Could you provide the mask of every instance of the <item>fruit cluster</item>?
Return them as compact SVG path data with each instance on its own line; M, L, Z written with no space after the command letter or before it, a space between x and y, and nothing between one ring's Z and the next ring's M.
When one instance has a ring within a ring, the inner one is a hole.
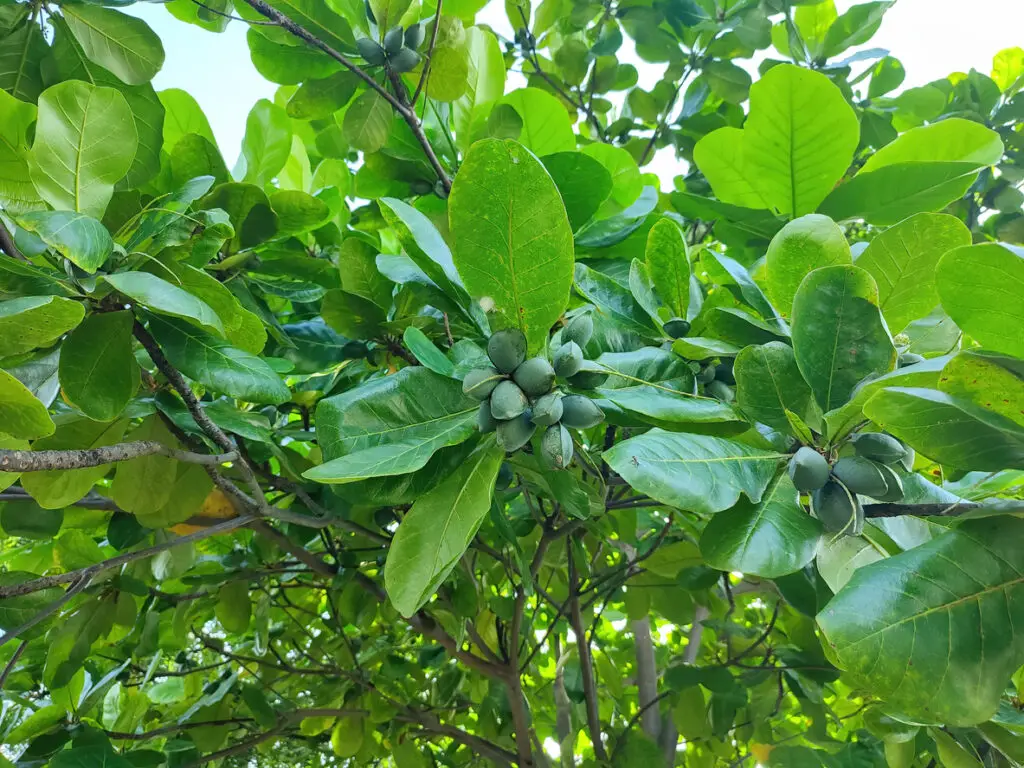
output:
M882 502L897 502L903 498L904 492L902 482L892 466L898 464L908 471L912 470L915 455L914 450L890 435L882 433L860 433L852 441L854 455L840 457L831 467L823 456L809 447L801 447L792 457L789 464L789 475L798 490L811 492L811 509L827 530L840 535L860 535L864 522L864 512L857 494L871 497Z
M404 73L413 69L422 61L418 50L425 38L425 28L420 22L403 29L399 24L385 33L382 46L370 37L359 38L356 42L359 53L370 66L386 65L395 73Z
M704 394L731 404L735 399L735 386L736 382L733 371L734 360L730 358L723 358L716 364L710 361L696 372L696 381L704 387Z
M507 452L519 450L529 442L539 426L545 428L540 443L541 456L549 468L558 469L566 468L573 458L573 441L567 428L586 429L599 424L605 416L600 408L588 398L578 395L565 395L555 387L556 377L567 378L578 374L583 363L582 347L592 330L588 318L571 331L573 320L562 334L567 340L553 354L553 364L543 357L526 358L527 344L524 334L516 328L498 331L488 340L487 353L493 366L471 370L463 380L463 392L479 401L478 426L484 434L495 430L498 444Z

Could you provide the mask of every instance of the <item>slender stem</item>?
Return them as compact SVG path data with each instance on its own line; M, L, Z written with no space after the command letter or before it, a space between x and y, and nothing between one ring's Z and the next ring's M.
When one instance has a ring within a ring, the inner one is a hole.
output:
M278 26L276 22L272 21L259 21L251 20L222 11L212 7L198 0L191 0L194 4L204 9L213 14L227 19L239 21L254 26Z
M200 454L171 448L155 441L133 441L91 449L71 450L47 450L37 451L0 449L0 470L11 472L26 472L50 470L70 470L100 466L106 464L126 461L152 455L162 455L182 462L206 465L217 465L237 460L238 454L234 451L217 455Z
M4 223L0 218L0 250L15 259L23 261L29 261L20 251L15 243L12 235Z
M435 47L439 29L442 11L442 0L438 0L434 25L431 36L421 76L411 100L411 105L415 105L426 83L429 76L431 62Z
M0 690L2 690L7 678L16 665L19 659L27 647L29 641L23 641L14 652L11 658L5 666L0 676Z
M601 725L595 680L589 644L581 616L578 588L579 584L573 557L570 550L568 557L570 601L570 619L576 639L582 675L588 728L595 755L600 762L608 759L601 736Z
M410 103L406 89L399 76L390 70L388 75L402 108L398 111L407 124L420 145L430 164L441 182L446 194L450 193L451 187L451 180L436 154L429 140L424 133L422 125Z

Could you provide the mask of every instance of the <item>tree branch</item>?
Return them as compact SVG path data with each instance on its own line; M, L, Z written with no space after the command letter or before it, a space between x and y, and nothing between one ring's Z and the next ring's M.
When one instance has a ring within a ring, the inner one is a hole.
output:
M216 455L201 454L170 448L155 441L131 441L92 449L70 450L44 450L40 451L0 449L0 470L8 472L26 472L50 470L70 470L100 466L105 464L121 462L151 455L161 455L183 462L206 465L218 465L236 460L239 454L234 451Z
M654 741L658 739L661 727L659 711L652 706L660 699L657 690L657 672L651 628L650 616L648 615L631 623L634 637L637 672L636 676L638 691L638 716L642 715L642 725L644 733Z
M595 680L589 644L581 616L578 587L579 583L573 558L571 552L568 558L570 601L570 620L576 639L582 675L588 728L595 755L600 762L608 759L601 736L601 726Z
M29 641L23 641L14 652L11 658L5 666L0 676L0 690L2 690L7 678L16 665L19 659L27 647Z
M89 585L93 574L85 573L78 577L59 599L51 603L26 622L9 631L0 637L0 646L4 645L11 640L34 627L56 612Z
M956 516L969 511L990 507L995 511L997 508L993 506L974 502L962 502L917 504L885 503L868 504L864 506L865 518L878 518L902 516L906 515L923 517L928 516Z

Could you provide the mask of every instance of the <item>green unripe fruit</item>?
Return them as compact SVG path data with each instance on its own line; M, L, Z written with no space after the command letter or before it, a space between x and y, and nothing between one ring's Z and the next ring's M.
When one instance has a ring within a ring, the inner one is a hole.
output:
M533 422L528 412L524 412L515 418L500 422L497 427L496 433L498 445L507 452L512 452L521 448L529 442L536 430L536 426Z
M599 371L582 370L567 379L572 386L579 389L589 390L599 388L608 378L609 374Z
M663 329L668 336L673 339L677 339L685 337L689 332L691 328L691 324L687 320L680 318L672 318L663 324Z
M582 366L584 358L581 347L575 342L570 341L561 345L556 351L553 359L554 369L558 376L565 378L573 376L579 372Z
M416 51L421 46L425 38L425 26L421 23L415 23L406 29L404 37L405 46Z
M723 358L715 368L715 378L718 380L730 385L735 385L735 380L733 370L734 360L731 358Z
M913 472L914 464L916 457L916 452L911 446L905 446L905 452L899 461L900 465L908 472Z
M826 485L812 494L812 510L827 531L847 535L859 535L863 529L864 516L862 507L854 494L839 482L829 481Z
M884 495L873 497L883 502L894 503L902 500L904 496L904 488L901 479L891 467L883 464L877 464L878 468L882 474L887 484L887 489Z
M696 376L696 381L701 384L708 384L715 379L715 374L716 366L713 364L708 364L702 368Z
M525 336L519 329L506 329L494 333L488 341L487 350L488 355L497 370L503 373L510 374L525 360L527 345Z
M390 57L390 66L393 71L397 73L404 73L412 70L421 62L421 57L419 53L407 48L402 48L398 53Z
M472 369L463 380L463 393L477 400L485 400L505 377L493 368Z
M735 392L733 388L721 380L716 379L705 385L705 391L707 395L713 397L726 403L730 403L734 401L735 397Z
M542 438L541 445L542 458L550 469L563 469L571 462L573 455L573 445L571 436L568 430L562 425L552 425L546 430Z
M522 414L527 408L529 404L526 395L513 381L505 380L500 382L491 394L490 401L490 406L493 417L501 421L512 419Z
M387 32L384 37L383 44L384 51L389 57L395 55L401 50L404 40L404 31L400 25L394 27Z
M493 432L497 428L498 422L493 416L489 400L484 400L480 405L477 417L477 424L479 431L483 434Z
M822 488L829 479L830 469L828 462L821 455L811 448L804 446L795 453L789 462L788 473L795 487L801 491L813 491Z
M575 342L581 349L585 347L593 335L594 328L593 319L589 313L583 313L570 320L562 331L562 336L563 342Z
M853 493L866 495L876 498L886 493L888 488L885 478L879 468L881 465L860 456L840 458L833 467L833 474Z
M604 421L604 414L598 405L589 399L579 395L569 395L562 399L562 413L561 422L566 426L578 429L588 429Z
M852 440L857 455L885 464L891 464L901 459L905 452L905 447L899 440L885 433L861 433Z
M386 59L385 51L377 42L367 37L359 38L356 42L357 49L360 55L369 65L376 66L383 65Z
M563 412L562 400L563 396L558 392L552 392L539 398L534 404L532 417L535 424L539 426L549 426L555 424L561 420Z
M535 357L525 361L514 370L513 377L515 382L527 396L534 398L539 397L550 392L555 380L555 372L551 365L545 358Z
M916 353L906 352L899 355L897 366L901 368L924 362L926 359L921 355Z
M509 488L514 478L514 474L510 465L503 462L500 466L496 481L496 490L505 490Z

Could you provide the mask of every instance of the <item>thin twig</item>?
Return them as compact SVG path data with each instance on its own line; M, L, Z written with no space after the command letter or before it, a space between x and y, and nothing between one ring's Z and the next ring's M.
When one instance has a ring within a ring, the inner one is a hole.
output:
M435 47L441 19L442 9L442 0L438 0L434 25L420 78L409 105L414 106L426 84Z
M11 658L5 666L0 676L0 690L2 690L7 678L16 665L20 657L24 652L28 645L28 641L23 641L14 652Z
M26 622L9 631L0 637L0 646L4 645L11 640L34 627L56 612L89 585L92 574L86 573L77 578L59 599L51 603Z
M45 450L37 451L0 449L0 470L8 472L27 472L51 470L71 470L101 466L105 464L121 462L152 455L162 455L182 462L214 466L234 461L239 457L236 451L216 455L202 454L170 448L156 441L132 441L91 449L69 450Z
M194 4L216 15L227 19L239 21L254 26L279 26L275 21L263 21L251 20L222 11L205 4L199 0L191 0Z

